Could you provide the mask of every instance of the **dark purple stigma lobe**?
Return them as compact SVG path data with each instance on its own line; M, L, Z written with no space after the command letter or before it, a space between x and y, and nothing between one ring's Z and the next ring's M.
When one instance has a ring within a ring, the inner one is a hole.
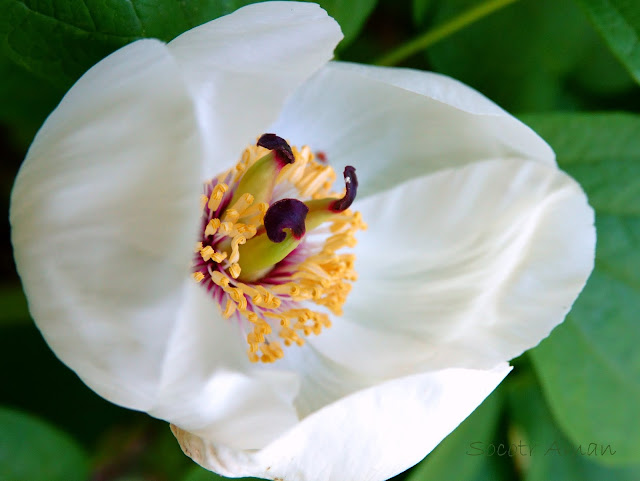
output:
M292 150L288 143L280 137L272 133L265 133L258 139L257 145L273 151L276 159L280 165L280 169L285 165L293 163L295 160Z
M350 166L346 166L343 173L345 181L346 192L343 198L333 201L329 206L329 210L336 212L341 212L349 208L355 199L357 194L358 182L354 167Z
M285 228L291 229L294 238L299 240L303 237L306 231L305 224L306 216L309 209L304 203L296 199L286 198L275 202L270 206L265 215L264 220L264 224L267 235L270 240L275 243L281 243L286 237Z

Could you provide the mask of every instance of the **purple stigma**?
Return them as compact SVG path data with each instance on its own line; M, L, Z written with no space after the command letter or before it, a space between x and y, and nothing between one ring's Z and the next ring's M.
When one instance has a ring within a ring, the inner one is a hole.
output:
M293 163L295 160L292 150L288 143L280 137L271 133L265 133L258 139L257 145L268 149L274 151L275 156L277 161L281 164L280 167L284 167L284 165Z
M264 224L268 238L275 243L281 243L286 237L285 228L291 229L294 238L298 240L302 238L306 232L305 223L307 213L309 209L304 203L296 199L286 198L275 202L268 209L264 217Z
M350 166L346 166L343 173L345 181L346 192L343 198L333 201L329 206L329 210L336 212L341 212L349 208L355 199L357 194L358 182L354 167Z

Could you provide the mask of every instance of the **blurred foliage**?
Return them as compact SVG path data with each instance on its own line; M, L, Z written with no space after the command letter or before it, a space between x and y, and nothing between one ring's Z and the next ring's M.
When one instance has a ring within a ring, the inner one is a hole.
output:
M51 0L34 1L4 0L0 4L3 14L0 18L0 45L5 56L24 68L64 90L68 89L78 77L99 60L118 48L140 38L158 38L167 42L186 30L253 2L240 0L220 2L216 0L200 0L185 2L170 0L157 0L153 2L121 0L97 1L73 0L62 2Z
M129 43L142 38L155 38L168 41L189 29L255 2L251 0L199 0L191 1L157 0L150 2L142 0L117 0L101 1L69 0L62 2L51 0L0 0L0 47L5 57L60 89L66 90L90 67L115 50ZM346 44L354 38L375 5L375 0L357 0L346 2L339 0L317 0L342 25Z
M640 82L640 12L638 2L634 0L577 0L584 8L595 25L607 42L611 49L634 77Z
M640 463L640 454L636 448L640 443L640 419L635 413L640 400L640 352L637 348L640 331L638 316L640 312L640 269L640 183L640 116L627 114L586 114L579 113L525 117L526 121L550 142L558 157L559 165L583 185L595 210L598 239L595 269L585 289L564 323L557 328L553 336L531 352L554 414L572 441L577 444L591 440L599 439L616 446L617 455L599 458L611 464Z
M402 66L438 71L465 81L522 118L552 144L561 166L582 184L597 212L598 244L596 270L565 323L537 348L515 361L515 370L493 395L416 468L398 476L397 480L539 481L640 479L640 422L635 412L640 402L639 314L640 310L640 116L640 2L633 0L519 0L406 60ZM31 322L11 259L7 215L2 224L0 299L0 363L3 367L0 401L0 481L47 481L85 479L96 481L216 481L223 479L198 467L182 454L166 424L142 414L122 409L101 399L55 358ZM95 62L126 43L145 36L169 40L192 27L235 10L252 0L155 0L0 0L0 130L2 207L6 213L12 181L36 131L73 82ZM342 25L346 39L337 51L340 59L368 63L482 2L478 0L326 0L320 2ZM611 447L616 455L589 454L589 443ZM526 455L526 448L536 445L539 450ZM496 451L502 443L505 455Z
M181 481L223 481L227 479L214 473L212 473L200 467L196 466L191 469ZM256 480L256 478L236 478L240 481L249 481Z
M16 411L0 407L0 480L5 481L32 481L36 480L59 481L82 481L87 478L89 465L87 456L73 440L63 433L32 416Z
M15 142L22 148L29 143L44 120L62 98L64 91L51 85L46 81L37 77L18 65L14 63L5 56L0 56L0 78L2 78L2 89L0 89L0 121L10 129Z
M593 461L603 457L616 458L608 453L617 453L618 445L608 450L609 443L594 442L603 438L584 438L579 442L571 442L557 425L547 408L533 376L525 375L514 380L506 385L511 426L510 447L513 447L513 458L516 468L523 476L524 481L574 480L587 481L631 481L640 479L640 467L620 467L610 468ZM586 455L591 452L596 454Z
M509 466L500 462L500 458L489 454L489 447L495 443L497 439L504 439L501 420L504 405L503 388L498 388L471 415L428 456L426 460L413 469L407 477L407 481L451 480L480 481L488 480L501 481L509 479Z
M589 104L589 95L595 87L599 95L615 95L633 87L633 81L624 69L615 62L610 62L612 58L578 6L570 0L521 0L469 27L429 50L427 54L435 69L471 85L510 111L521 112L537 112L559 109L581 108ZM473 0L452 0L438 3L433 14L433 24L442 22L479 2ZM605 72L607 77L596 86L582 71L589 67L594 72Z
M31 321L27 306L27 302L22 290L19 286L12 286L0 290L0 304L3 308L0 312L0 328L4 327L11 324L21 324L30 323Z

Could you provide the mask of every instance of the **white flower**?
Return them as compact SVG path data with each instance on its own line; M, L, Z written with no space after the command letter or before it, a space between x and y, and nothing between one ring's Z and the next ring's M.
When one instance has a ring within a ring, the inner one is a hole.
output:
M102 60L77 82L40 130L18 175L12 197L11 220L15 257L34 319L54 352L99 394L113 402L171 422L184 451L205 467L227 476L253 476L290 481L384 480L418 462L481 403L510 370L507 361L536 344L563 320L592 270L595 239L592 212L579 185L557 168L551 148L530 129L473 90L449 78L431 73L328 62L341 35L338 25L315 4L272 2L252 5L183 34L167 45L155 40L137 41ZM354 205L370 228L358 234L356 280L341 316L332 316L333 326L300 346L285 347L284 357L271 364L251 363L236 319L224 319L216 302L193 278L190 264L202 213L199 203L203 183L235 164L246 145L265 132L274 132L297 146L324 153L335 166L354 165L361 185Z

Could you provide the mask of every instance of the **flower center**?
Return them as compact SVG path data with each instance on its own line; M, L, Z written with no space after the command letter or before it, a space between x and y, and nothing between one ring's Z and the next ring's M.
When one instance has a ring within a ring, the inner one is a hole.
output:
M249 361L270 363L285 356L280 341L286 346L303 345L306 337L331 326L329 314L341 315L344 302L357 276L353 268L355 257L352 253L337 253L341 248L356 246L355 231L367 228L359 213L348 210L356 195L358 185L354 167L347 166L344 172L346 191L343 196L330 191L336 176L334 170L324 162L324 153L319 163L307 145L299 150L273 134L264 134L256 145L247 147L236 166L205 183L201 205L203 210L201 239L196 246L193 267L193 278L209 292L220 307L223 317L236 319L247 337Z

